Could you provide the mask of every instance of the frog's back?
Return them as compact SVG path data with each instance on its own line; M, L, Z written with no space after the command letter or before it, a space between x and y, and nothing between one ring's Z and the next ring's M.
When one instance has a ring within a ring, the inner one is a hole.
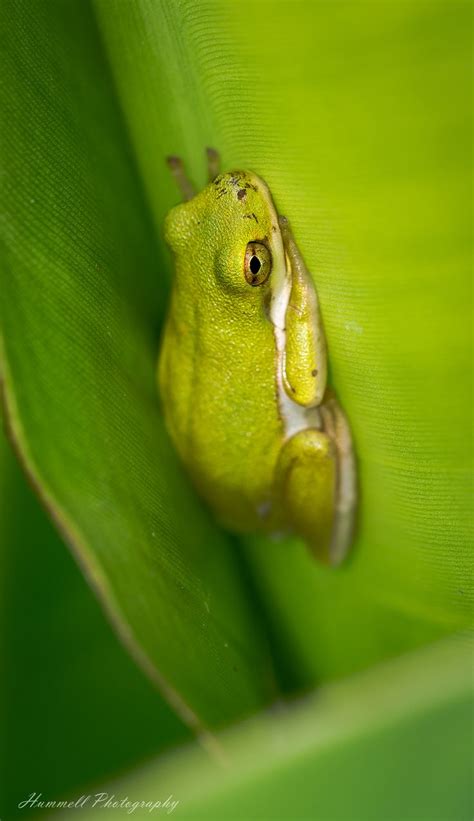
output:
M230 317L222 324L223 306L215 303L208 306L205 317L200 316L196 305L189 303L179 323L170 318L165 332L160 360L160 381L167 426L183 461L186 465L201 496L206 499L220 520L234 529L254 529L259 523L261 510L267 505L282 434L282 423L278 413L276 400L277 392L274 361L275 351L272 325L265 318L257 332L253 323L238 323ZM193 334L189 332L190 326L197 328ZM193 319L189 324L184 317Z
M270 259L277 231L277 219L267 187L257 176L245 172L232 172L221 176L189 202L172 210L166 222L166 237L174 253L175 271L171 306L163 340L160 362L160 384L167 424L177 448L199 491L222 521L234 529L254 528L259 525L260 512L268 505L274 470L281 444L282 428L277 399L275 330L269 316L270 282L246 279L244 268L246 250L252 242L267 251Z

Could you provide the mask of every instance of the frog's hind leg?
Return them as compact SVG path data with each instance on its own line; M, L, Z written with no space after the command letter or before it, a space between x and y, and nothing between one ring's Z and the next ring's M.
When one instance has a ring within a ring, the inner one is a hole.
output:
M327 564L331 562L330 551L336 483L336 461L335 447L325 432L314 428L308 428L293 435L285 444L281 451L276 470L277 481L275 491L275 501L272 509L277 530L288 528L297 535L304 539L315 555Z
M277 468L276 509L293 531L304 539L317 557L328 564L337 565L342 561L349 549L352 540L356 494L355 466L349 427L341 408L333 396L320 406L322 429L310 428L300 431L288 440L282 450Z
M212 183L218 175L220 171L220 156L217 150L209 147L206 148L206 152L208 168L208 181Z

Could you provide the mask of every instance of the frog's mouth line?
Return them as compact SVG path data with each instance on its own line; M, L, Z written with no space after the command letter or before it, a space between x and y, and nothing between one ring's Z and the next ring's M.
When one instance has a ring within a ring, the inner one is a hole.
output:
M272 272L272 296L269 315L273 325L276 351L276 372L277 394L280 416L282 420L284 429L284 441L288 440L297 433L310 427L320 429L323 425L318 407L307 408L299 404L289 397L284 386L284 379L286 344L286 315L290 299L293 278L291 262L285 248L281 232L279 228L272 237L276 247L272 258L278 261Z

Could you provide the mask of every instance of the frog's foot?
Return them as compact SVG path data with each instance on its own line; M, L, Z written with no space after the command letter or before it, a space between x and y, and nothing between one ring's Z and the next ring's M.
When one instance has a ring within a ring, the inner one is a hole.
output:
M182 195L184 201L189 201L196 195L196 191L192 183L186 173L183 162L178 156L168 156L166 160L168 166L177 183Z
M348 552L352 540L356 497L355 468L350 431L342 410L333 396L320 406L323 429L310 428L300 431L288 440L282 450L277 468L278 477L276 491L277 507L295 533L305 539L313 553L321 560L332 565L338 565Z
M324 401L320 408L324 431L333 443L336 454L336 481L333 528L331 537L330 554L331 563L336 565L342 562L350 548L354 536L357 495L357 483L356 466L351 433L348 421L334 394L328 390Z
M166 158L167 164L178 185L184 201L189 201L197 194L196 189L186 173L183 162L180 157L172 155ZM209 183L213 181L219 173L220 167L220 156L217 150L209 147L206 150Z
M220 156L217 150L209 147L206 150L208 169L208 178L209 182L213 182L218 175L220 170Z

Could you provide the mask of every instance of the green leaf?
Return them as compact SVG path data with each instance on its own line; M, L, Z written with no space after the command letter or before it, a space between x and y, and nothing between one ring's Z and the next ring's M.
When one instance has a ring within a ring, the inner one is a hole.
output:
M91 9L87 2L26 3L8 0L1 7L2 28L6 32L2 60L2 111L7 123L2 154L6 211L1 234L1 312L5 405L10 431L29 477L102 600L109 615L135 658L161 687L179 714L196 728L225 721L258 707L268 696L270 679L268 658L230 540L217 530L186 481L166 436L158 406L154 374L159 327L165 304L164 264L145 205Z
M471 486L470 280L470 134L466 125L470 113L471 5L466 2L385 3L361 2L238 2L187 0L179 2L96 0L95 4L124 113L157 226L173 201L162 167L165 154L181 154L199 184L204 178L203 146L210 144L222 151L224 168L250 168L267 180L279 210L288 217L318 287L328 339L332 380L353 426L360 476L360 509L358 535L352 558L337 572L318 567L300 543L249 539L247 552L265 605L284 674L292 686L342 675L469 624L472 615Z
M6 0L1 9L8 33L2 75L8 129L3 150L8 210L3 231L1 302L7 411L22 459L137 658L162 682L182 714L216 723L255 708L268 697L269 663L260 633L261 613L252 609L239 558L195 498L168 443L156 403L154 364L170 271L159 233L163 216L178 196L162 164L167 153L182 154L198 184L204 181L203 146L219 147L225 167L251 168L267 179L280 211L288 216L318 287L329 344L332 380L352 423L359 461L361 502L357 542L351 561L333 573L313 563L300 543L247 539L246 551L267 617L283 680L292 686L340 676L470 623L473 561L470 549L468 336L470 324L469 146L466 137L469 99L470 5L464 2L384 3L268 2L96 0L94 16L87 2L31 4Z
M102 817L105 802L127 800L134 806L133 816L144 818L161 811L144 806L139 802L179 801L173 813L186 820L224 821L234 819L329 819L333 821L455 821L469 821L472 817L471 757L472 745L472 644L463 637L423 649L321 689L317 695L267 713L219 736L227 758L226 768L210 762L195 745L126 777L93 790L82 812L87 821Z
M20 812L16 806L36 788L50 795L60 795L99 778L106 778L186 738L189 734L122 647L101 613L99 606L21 472L0 431L0 537L1 599L0 642L2 650L2 673L0 687L1 734L0 739L0 813L7 819Z

